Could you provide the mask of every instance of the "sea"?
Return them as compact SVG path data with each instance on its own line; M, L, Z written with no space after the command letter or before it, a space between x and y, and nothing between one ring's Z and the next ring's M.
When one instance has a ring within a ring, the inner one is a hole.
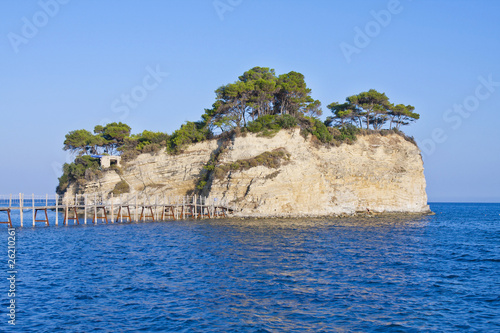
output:
M227 219L86 225L18 227L13 231L15 239L10 239L6 225L0 225L1 268L0 277L0 332L500 332L500 204L456 203L430 203L434 216L384 216L308 219ZM14 252L15 264L10 267L8 261Z

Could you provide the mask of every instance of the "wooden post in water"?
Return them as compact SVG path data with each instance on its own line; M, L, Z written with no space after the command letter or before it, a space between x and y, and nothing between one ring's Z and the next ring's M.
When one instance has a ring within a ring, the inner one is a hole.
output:
M78 212L78 204L79 206L78 199L78 194L75 194L74 201L74 206L77 212Z
M145 216L144 212L145 210L145 200L146 200L144 195L143 194L142 203L141 215L140 219L143 219L141 220L143 223Z
M137 194L135 194L135 207L134 218L135 222L138 222L138 210L137 212L138 208L137 199Z
M97 225L97 193L95 193L94 196L94 215L93 222L94 220Z
M65 217L63 223L64 225L68 225L68 215L69 213L68 202L67 200L65 204L63 200L63 202L65 211Z
M195 194L193 197L193 202L194 214L193 218L194 216L194 219L197 219L197 197Z
M120 222L123 223L123 209L124 203L123 198L123 194L121 194L120 197ZM129 196L127 193L127 199L125 200L125 204L126 204L128 208L127 208L129 216L129 222L131 222L130 219L131 219L130 214L128 199L128 195Z
M114 200L114 195L115 194L111 193L111 222L114 223L114 201L113 198ZM105 207L104 209L106 209Z
M84 203L84 224L87 224L87 194L85 194L83 195Z
M207 214L209 214L207 205L207 197L205 196L203 200L203 204L202 213L203 214L206 207L207 210Z
M162 220L164 220L164 215L167 203L166 200L166 196L164 192L163 193L163 198L162 213Z
M169 197L169 204L171 204L174 211L173 215L174 215L176 221L178 218L177 212L178 208L177 210L177 202L174 196L174 198Z
M10 194L9 199L9 208L11 208L12 202L12 194Z
M75 218L77 218L78 206L78 194L75 194L74 203Z
M155 194L155 203L154 216L154 220L157 221L158 219L158 211L157 207L158 205L158 195Z
M175 212L177 221L178 220L180 219L179 211L177 210L179 210L179 206L180 200L178 196L177 195L174 199L175 207Z
M34 228L35 226L35 200L33 192L32 194L32 224Z
M174 199L175 206L175 210L176 220L179 220L180 218L179 212L178 211L179 207L179 203L180 201L178 196L177 195Z
M55 199L55 208L56 206L55 213L55 225L58 226L58 208L59 210L58 205L58 195L56 192Z
M120 216L120 221L122 224L123 220L123 204L124 200L123 198L123 194L120 194L117 200L117 205L119 208L119 215L117 211L116 220L117 223ZM114 224L114 221L113 222Z
M24 206L23 199L24 201L23 194L21 193L19 193L20 202L19 206L20 204L20 219L21 227L23 227L23 204Z
M121 211L120 221L122 224L123 220L123 212L121 212L123 208L123 203L124 203L123 199L123 195L120 195L120 213ZM126 195L125 204L129 207L129 194ZM129 222L131 222L130 219L131 219L130 214L129 208L128 208L129 218Z
M182 203L182 218L184 221L185 217L185 196L183 196Z
M212 214L212 216L216 217L215 200L215 198L211 198Z
M123 205L123 194L120 194L118 201L119 211L119 215L117 215L117 222L119 217L120 219L120 223L123 223L123 211L122 213Z

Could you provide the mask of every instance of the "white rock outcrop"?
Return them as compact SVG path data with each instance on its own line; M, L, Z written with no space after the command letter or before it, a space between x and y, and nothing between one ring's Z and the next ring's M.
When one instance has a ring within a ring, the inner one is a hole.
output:
M276 216L328 216L370 211L377 212L425 213L430 211L427 204L426 185L422 159L418 147L401 136L393 134L385 136L375 134L360 136L353 145L343 144L338 147L326 147L313 142L310 135L307 140L297 130L282 130L272 138L260 137L253 134L232 138L223 153L219 156L218 165L227 164L254 157L265 152L284 147L291 157L277 169L258 166L246 170L230 171L221 179L210 176L203 194L220 200L225 199L235 206L235 216L261 217ZM106 171L100 179L86 184L82 190L86 193L101 192L110 193L117 183L124 180L130 185L131 194L145 192L150 195L159 194L170 196L184 195L194 190L211 156L222 145L222 140L213 140L191 145L182 154L173 156L163 152L156 155L142 154L137 159L126 164L120 175L114 170ZM65 195L74 195L76 187L72 184Z

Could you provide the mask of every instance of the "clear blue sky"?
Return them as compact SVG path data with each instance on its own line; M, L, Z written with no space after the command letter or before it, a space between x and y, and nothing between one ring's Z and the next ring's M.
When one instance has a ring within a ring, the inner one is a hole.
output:
M422 147L430 201L461 201L500 202L500 132L497 128L500 123L500 1L434 1L428 0L372 1L223 0L133 1L62 0L2 1L0 16L0 96L2 152L0 170L0 193L53 193L62 164L68 159L61 146L65 135L72 130L84 128L90 130L99 122L124 121L132 127L134 133L149 130L172 132L187 120L196 120L214 101L214 90L220 85L235 81L243 72L255 66L272 67L280 74L294 70L303 73L314 97L323 103L324 117L328 114L326 105L371 88L385 92L394 103L414 104L422 119L404 130L416 138ZM136 95L128 106L121 100L122 94ZM161 71L156 81L149 78L149 71Z

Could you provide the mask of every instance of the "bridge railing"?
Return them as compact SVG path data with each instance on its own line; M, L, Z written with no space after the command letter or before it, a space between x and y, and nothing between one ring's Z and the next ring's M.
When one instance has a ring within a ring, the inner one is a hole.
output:
M117 195L102 193L79 194L72 196L61 196L56 194L34 195L21 194L0 195L0 212L6 212L16 213L22 227L24 219L31 219L34 227L38 221L37 213L41 210L45 210L45 217L50 210L57 226L60 219L59 214L62 214L65 225L70 215L83 215L85 225L88 218L93 221L98 214L107 213L113 222L118 214L122 222L123 218L124 206L128 206L126 211L133 213L133 220L138 222L142 217L146 209L149 216L154 216L153 220L159 220L167 212L171 215L175 214L176 218L184 218L188 217L201 218L201 216L219 216L217 212L224 211L224 216L235 209L225 200L218 200L218 198L199 196L170 196L166 193L151 195L145 193L139 194L125 194Z
M60 199L56 194L48 195L50 194L41 195L37 195L33 194L29 195L23 194L11 194L7 195L0 195L0 207L28 207L33 205L37 207L42 206L55 206L56 200Z

